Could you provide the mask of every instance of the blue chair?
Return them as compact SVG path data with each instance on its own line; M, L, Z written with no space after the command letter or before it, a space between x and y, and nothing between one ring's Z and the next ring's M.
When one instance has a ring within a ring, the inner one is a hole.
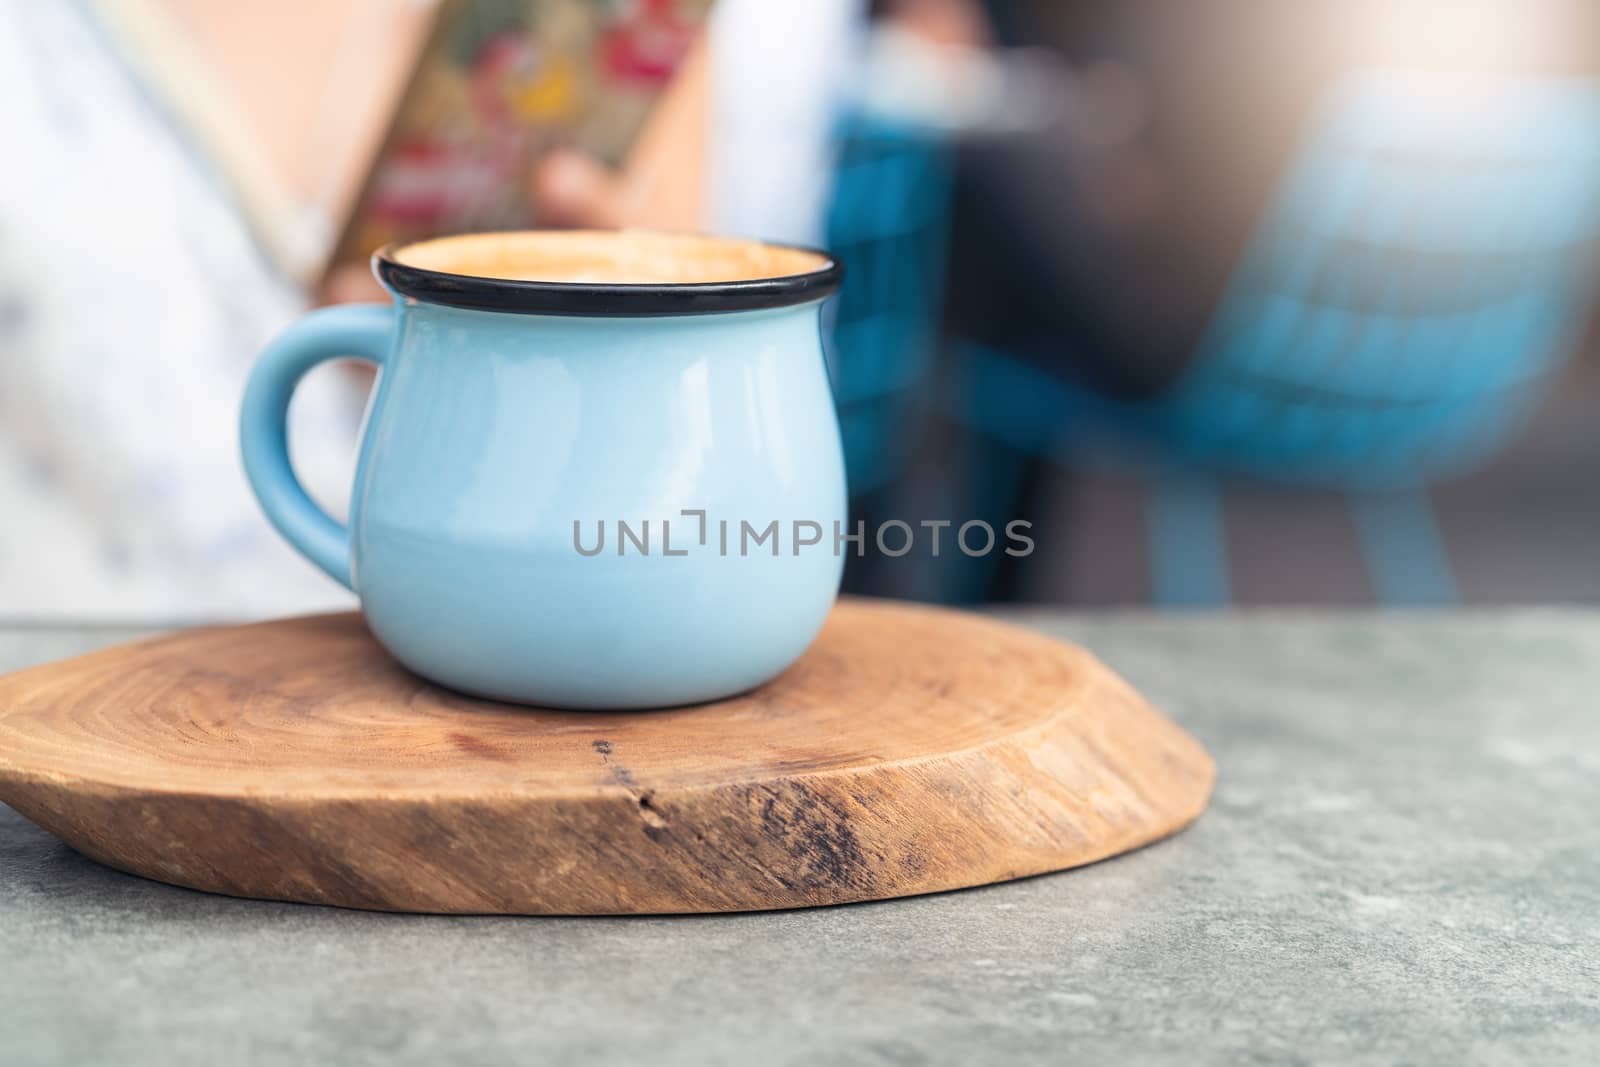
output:
M837 165L827 225L827 246L847 264L842 288L831 309L830 368L845 450L851 496L861 497L891 483L909 459L916 397L930 370L938 340L938 310L943 293L952 173L951 146L938 132L862 114L851 114L837 128Z
M1348 490L1375 590L1382 602L1449 602L1456 598L1453 576L1426 497L1427 482L1468 468L1489 454L1519 425L1586 323L1594 285L1589 256L1600 227L1600 83L1586 80L1468 82L1424 74L1376 72L1353 76L1330 93L1255 234L1188 372L1156 401L1122 406L1073 388L999 351L968 349L960 414L990 432L1037 451L1120 448L1151 477L1150 544L1155 598L1165 604L1218 604L1229 596L1217 475L1227 473Z

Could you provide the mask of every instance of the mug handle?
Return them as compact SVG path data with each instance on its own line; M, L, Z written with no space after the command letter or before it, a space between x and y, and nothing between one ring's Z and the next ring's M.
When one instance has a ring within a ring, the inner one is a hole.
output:
M240 422L240 446L247 479L269 521L288 542L325 573L354 591L351 569L349 531L315 504L293 472L288 452L287 417L291 397L299 382L314 367L331 359L356 358L382 367L390 351L395 311L391 305L363 304L328 307L308 313L275 338L262 354L250 376L243 397Z

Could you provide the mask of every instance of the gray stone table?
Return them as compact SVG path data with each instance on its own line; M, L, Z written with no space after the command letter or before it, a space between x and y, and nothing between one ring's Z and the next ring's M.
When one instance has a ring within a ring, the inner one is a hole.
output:
M674 1064L1307 1063L1600 1064L1600 615L1542 612L1432 616L1278 614L1207 617L1024 615L1023 622L1088 644L1205 741L1221 767L1211 811L1179 838L1089 868L975 891L823 910L697 918L571 920L394 916L216 898L103 870L0 807L0 1063L487 1063L644 1062ZM128 635L111 630L16 628L0 632L0 670L69 654Z

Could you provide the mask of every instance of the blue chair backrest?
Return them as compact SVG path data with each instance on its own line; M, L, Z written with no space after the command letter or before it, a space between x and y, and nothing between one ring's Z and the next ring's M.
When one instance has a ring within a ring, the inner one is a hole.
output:
M1475 459L1498 444L1570 349L1587 317L1594 282L1588 264L1600 223L1600 83L1584 80L1466 82L1441 76L1375 72L1352 77L1332 92L1257 229L1192 367L1161 406L1155 428L1168 447L1197 461L1272 477L1346 484L1408 482Z
M838 163L827 225L827 247L845 263L844 283L834 305L829 360L844 443L851 493L859 495L889 482L904 464L911 439L905 424L911 397L928 373L937 341L938 309L943 291L952 168L951 148L939 132L854 114L843 121L838 131Z

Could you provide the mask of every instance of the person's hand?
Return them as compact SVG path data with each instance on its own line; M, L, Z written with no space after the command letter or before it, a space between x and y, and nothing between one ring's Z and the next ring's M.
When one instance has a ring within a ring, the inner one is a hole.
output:
M571 149L557 149L539 159L532 170L530 190L536 216L542 226L585 229L610 229L637 224L639 191L631 187L626 175L614 172L587 155Z
M614 172L589 156L571 149L554 150L536 161L532 169L529 192L536 221L541 228L610 229L634 226L663 229L679 229L691 227L658 224L650 216L650 197L636 174ZM334 304L385 300L386 295L365 263L352 263L332 270L315 295L317 304Z
M573 150L553 150L538 161L533 169L530 192L540 226L601 229L635 227L671 231L694 231L702 225L708 101L707 48L703 35L684 59L673 80L653 110L620 171L613 171L587 155Z

